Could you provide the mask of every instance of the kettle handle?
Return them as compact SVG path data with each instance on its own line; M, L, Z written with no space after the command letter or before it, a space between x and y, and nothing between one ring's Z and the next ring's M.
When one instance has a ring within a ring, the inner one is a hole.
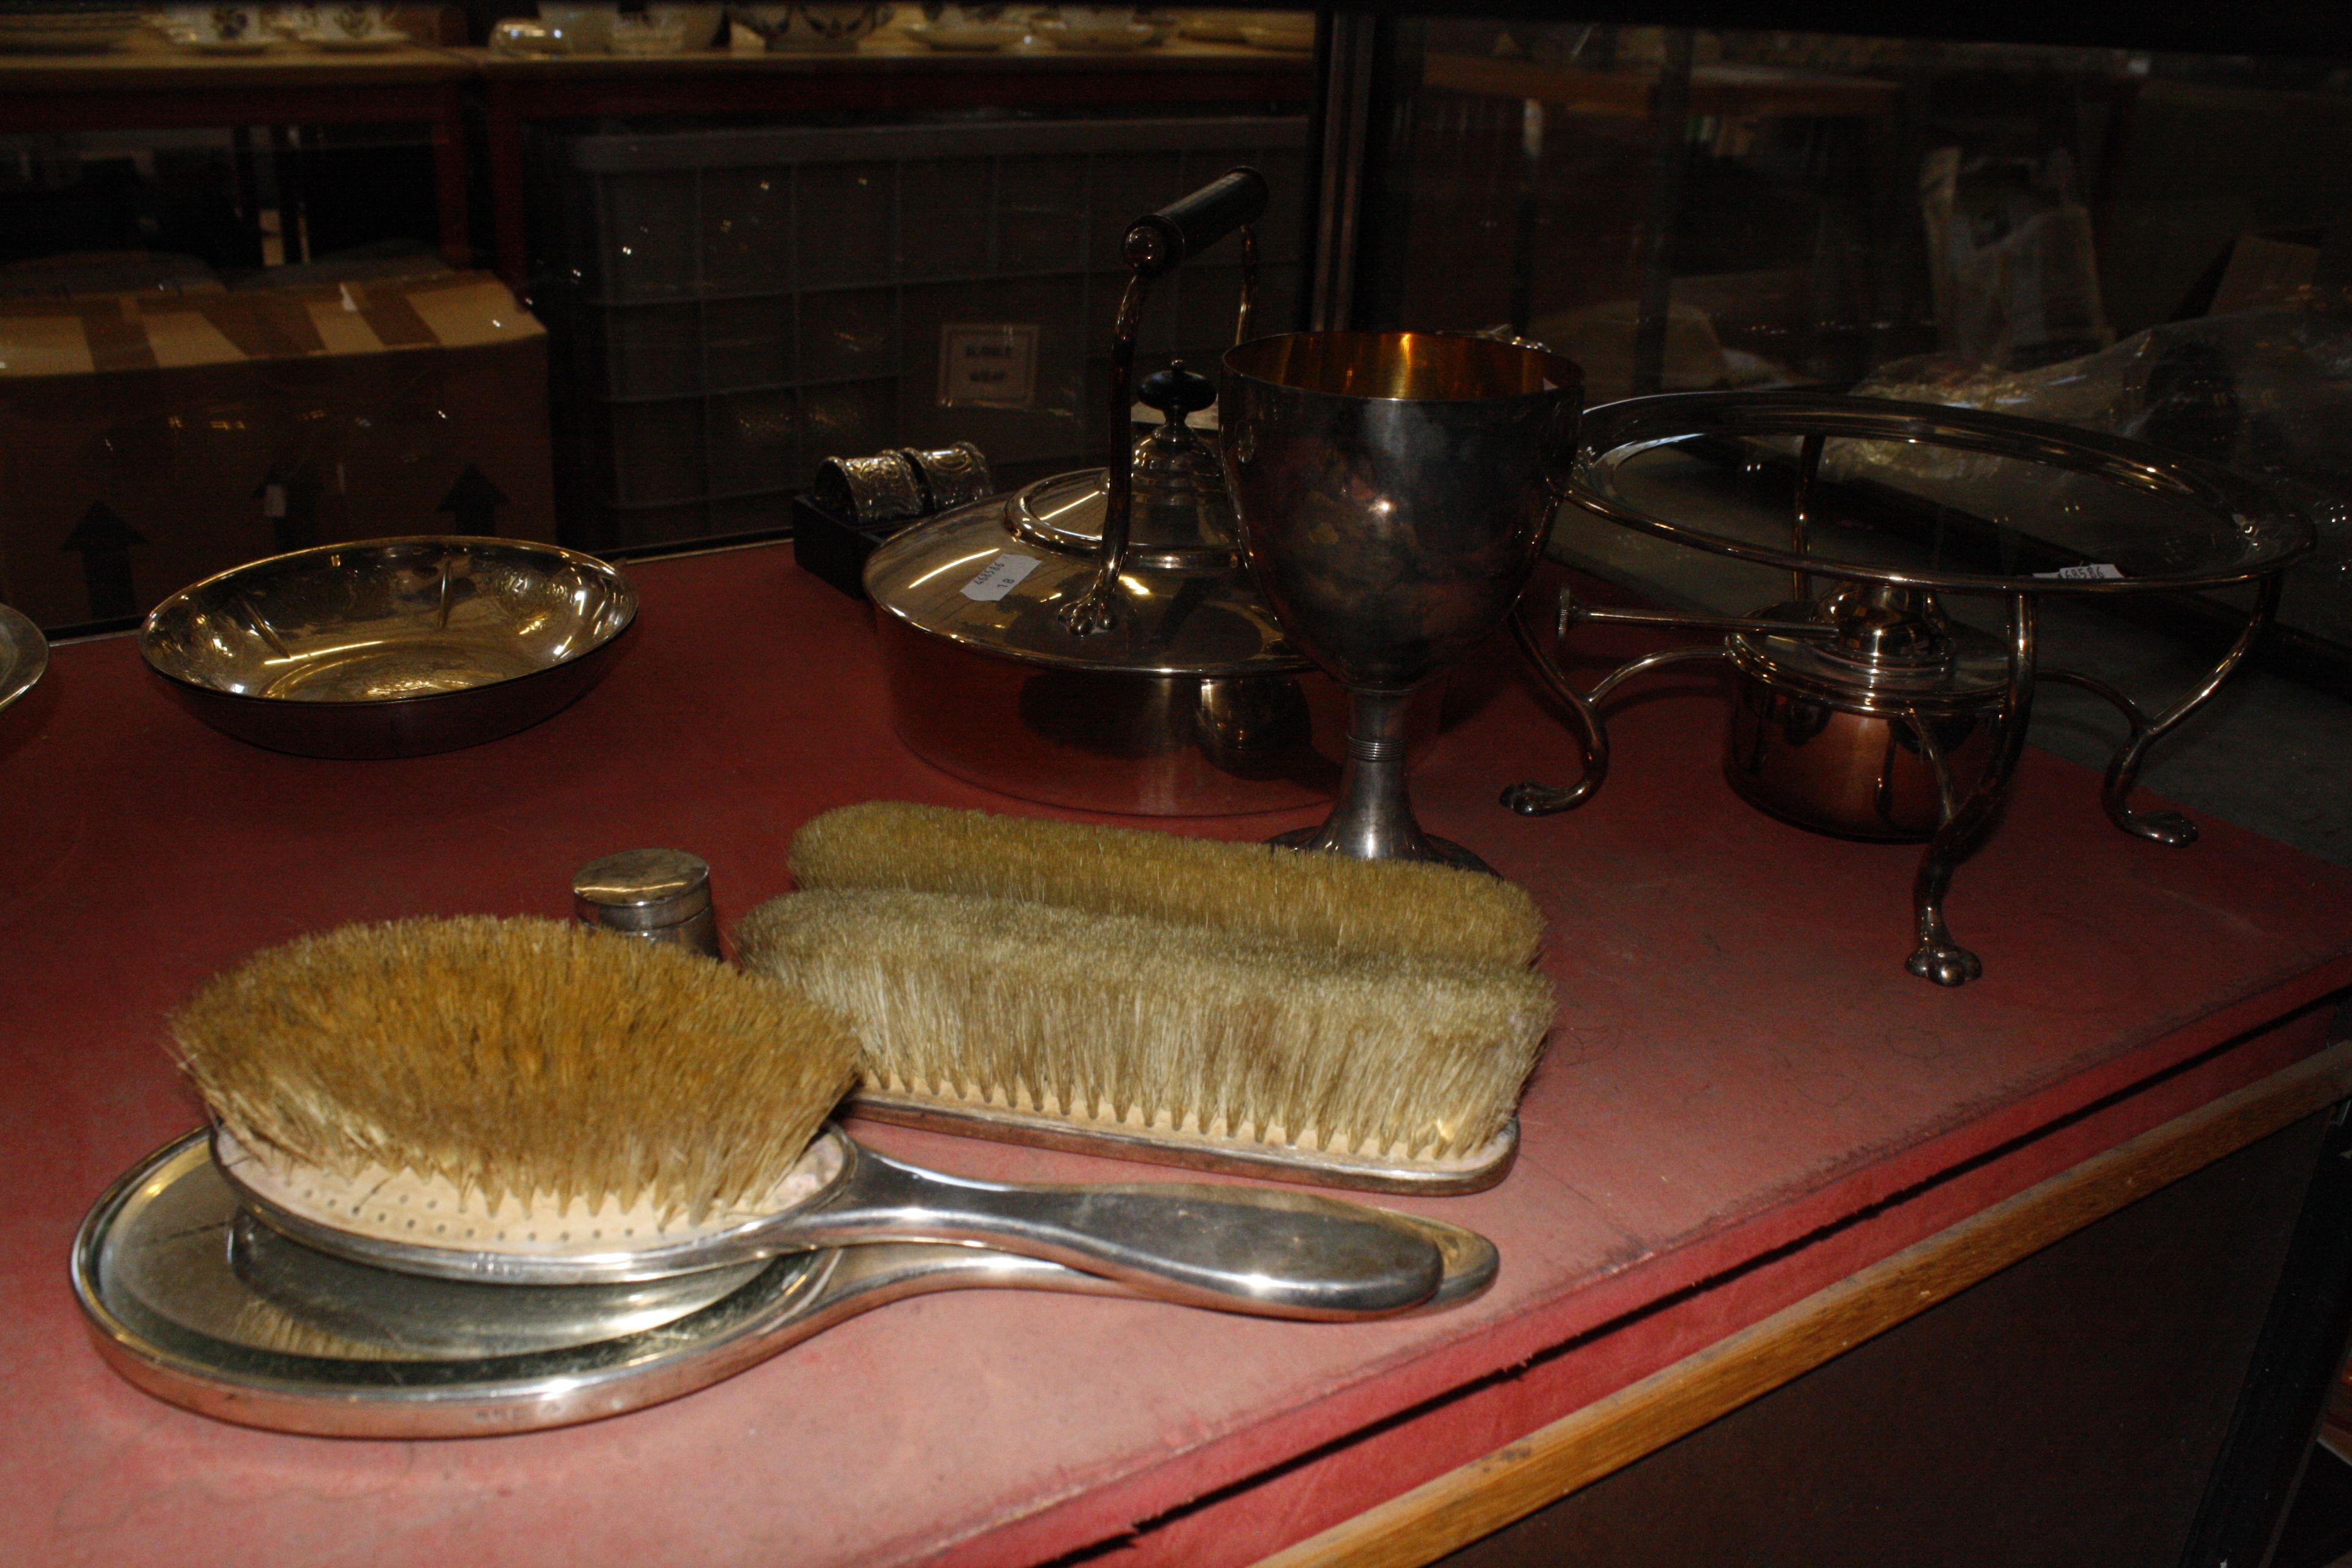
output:
M1125 437L1133 400L1133 362L1140 315L1152 281L1238 228L1242 235L1244 267L1235 342L1246 339L1254 306L1257 253L1255 226L1266 205L1269 186L1259 171L1243 165L1130 226L1122 247L1131 272L1119 303L1110 356L1110 430L1119 447L1107 466L1106 502L1094 580L1062 610L1065 626L1075 637L1108 630L1116 625L1117 585L1127 551L1132 514L1133 443Z
M1171 205L1136 221L1123 241L1123 253L1133 268L1157 277L1238 228L1254 224L1263 214L1268 198L1268 184L1255 169L1241 165Z

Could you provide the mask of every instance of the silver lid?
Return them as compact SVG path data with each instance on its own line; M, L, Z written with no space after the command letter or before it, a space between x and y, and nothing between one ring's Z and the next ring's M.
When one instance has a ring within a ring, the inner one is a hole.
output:
M1014 495L930 518L884 542L867 563L864 583L877 610L909 626L982 653L1055 668L1216 678L1263 673L1297 674L1313 668L1293 647L1229 546L1139 544L1118 581L1119 612L1112 629L1081 637L1069 631L1062 609L1094 581L1097 567L1093 552L1103 512L1104 471L1096 469L1039 480Z
M576 917L584 923L641 932L679 925L710 911L709 866L698 857L675 849L646 848L615 853L588 863L576 873L572 884Z

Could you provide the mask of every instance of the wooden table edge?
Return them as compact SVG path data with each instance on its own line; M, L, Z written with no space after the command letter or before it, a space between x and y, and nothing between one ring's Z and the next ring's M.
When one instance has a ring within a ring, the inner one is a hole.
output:
M1256 1568L1416 1568L1494 1532L1656 1451L2136 1201L2352 1094L2352 1041L2345 1041L2194 1111L2144 1132L1814 1293L1756 1324L1518 1439L1262 1560Z

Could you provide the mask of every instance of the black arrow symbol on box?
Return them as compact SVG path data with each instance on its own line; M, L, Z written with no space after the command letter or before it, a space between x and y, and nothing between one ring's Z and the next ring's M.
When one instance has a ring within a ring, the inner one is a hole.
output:
M282 552L310 547L320 543L317 519L318 479L289 465L274 465L252 496L262 502L263 516L272 526L276 551Z
M461 534L488 536L496 534L495 510L509 500L476 466L468 464L436 510L452 514L456 531Z
M130 547L149 542L103 502L94 502L62 545L61 550L81 553L89 617L94 621L131 617L139 612L129 554Z

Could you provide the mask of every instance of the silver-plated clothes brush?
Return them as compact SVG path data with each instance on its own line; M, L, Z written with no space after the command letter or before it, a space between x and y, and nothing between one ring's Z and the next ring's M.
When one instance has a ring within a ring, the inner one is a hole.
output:
M826 813L800 830L791 854L803 891L758 909L736 932L741 963L796 985L847 1018L859 1039L860 1113L977 1135L1328 1184L1431 1192L1471 1190L1500 1179L1517 1145L1513 1110L1554 1015L1549 984L1529 968L1542 924L1527 891L1494 878L1429 864L1385 862L890 803L873 803Z
M1361 860L1272 847L893 802L868 802L828 811L803 826L791 845L790 866L800 889L885 889L1015 899L1111 915L1126 915L1283 941L1318 951L1525 967L1535 960L1542 931L1541 916L1527 889L1497 878L1432 863Z

